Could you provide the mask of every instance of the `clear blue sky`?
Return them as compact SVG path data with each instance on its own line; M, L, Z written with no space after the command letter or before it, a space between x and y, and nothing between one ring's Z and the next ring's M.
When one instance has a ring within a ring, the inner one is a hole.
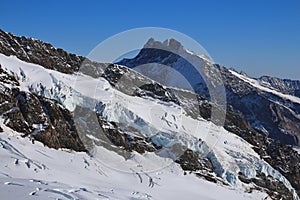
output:
M169 28L183 33L195 39L206 49L216 62L245 72L256 77L264 74L287 78L300 79L300 0L240 0L172 1L144 1L140 0L124 1L62 1L29 1L1 0L0 27L5 31L12 32L18 35L24 35L40 39L71 52L82 55L87 55L98 43L115 34L129 29L149 26Z

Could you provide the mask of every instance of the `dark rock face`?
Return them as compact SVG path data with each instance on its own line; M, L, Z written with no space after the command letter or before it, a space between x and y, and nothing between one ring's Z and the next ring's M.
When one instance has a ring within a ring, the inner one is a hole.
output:
M219 182L222 184L227 184L221 180L223 179L219 179L213 172L213 166L210 160L209 159L200 157L199 154L196 153L189 149L188 149L184 151L184 152L175 162L179 164L183 170L191 172L195 172L195 173L198 177L203 178L208 181L215 183Z
M24 137L29 136L52 148L66 148L78 151L85 151L85 148L77 134L74 123L73 117L71 113L56 102L52 100L37 96L34 94L22 91L15 87L19 85L14 76L7 73L4 74L7 76L7 81L12 81L12 89L7 87L0 81L0 114L4 119L4 124L14 130L21 133Z
M254 186L249 192L251 193L253 189L263 191L267 193L272 199L281 199L288 200L293 199L293 196L291 192L287 189L283 183L277 180L276 180L269 176L267 176L263 173L257 172L257 174L255 178L252 178L250 179L246 177L242 174L239 174L238 178L244 183L247 184L253 183L255 185Z
M78 70L81 63L84 59L83 57L77 56L74 54L70 54L61 49L53 47L51 44L45 43L41 41L26 37L22 36L23 37L18 37L10 33L7 33L1 30L0 31L0 53L4 54L8 56L13 55L17 56L20 59L24 61L41 65L49 69L53 69L65 73L72 73Z
M272 94L261 91L253 87L249 84L240 80L229 72L226 68L216 65L221 71L226 88L226 92L228 105L233 110L242 114L244 118L250 125L254 129L258 132L284 144L295 145L299 145L300 131L300 119L294 115L300 112L300 104L295 103Z
M293 195L291 193L283 184L283 183L273 179L272 177L266 176L266 175L262 173L258 173L256 178L251 179L253 183L260 187L269 194L272 199L281 199L288 200L293 199ZM274 192L275 191L277 192Z
M101 76L107 80L108 80L110 84L122 92L129 95L133 96L146 97L150 97L161 100L167 102L173 102L179 105L179 102L176 96L172 90L161 85L145 77L144 77L137 73L123 66L118 65L114 64L109 64L105 69L104 73ZM135 77L134 79L130 77Z
M139 137L135 136L126 131L119 128L121 126L114 122L109 122L105 120L99 116L99 121L103 131L105 135L114 145L124 147L124 149L128 152L135 151L139 153L152 152L156 151L158 148L157 146L146 139L147 138Z
M15 100L15 96L19 93L19 89L15 88L16 89L11 89L4 85L8 82L9 82L14 85L19 85L19 84L16 80L16 79L13 75L9 74L0 68L1 73L1 77L5 77L6 81L2 82L0 82L0 115L2 115L7 126L12 127L14 127L13 130L27 134L29 133L29 127L27 123L25 121L24 117L21 112L16 99ZM6 80L14 80L11 82Z
M107 80L108 80L111 85L116 86L116 85L123 75L129 72L129 70L127 68L120 66L112 64L109 64L105 70L102 76L103 77Z
M236 110L242 111L244 117L248 122L252 128L264 135L281 142L281 143L293 145L297 145L298 143L300 120L296 117L286 108L264 97L259 95L255 91L246 96L240 97L232 94L230 97L231 101L238 102L231 106Z
M110 122L105 119L98 113L87 108L76 106L75 112L77 117L74 119L81 139L86 145L88 149L92 148L96 143L96 145L105 147L105 148L118 153L126 158L127 158L133 150L139 153L154 152L160 148L154 144L147 138L140 136L139 132L131 127L126 129L121 125L115 122ZM91 139L86 136L90 135L97 139Z
M268 163L280 172L289 180L291 184L296 190L299 195L300 193L300 169L299 165L300 161L300 155L291 148L291 147L276 143L269 143L269 145L265 145L266 147L267 154L272 158L270 159L265 159Z
M213 166L211 162L206 158L202 158L196 153L189 149L188 149L184 151L184 152L179 158L179 159L175 161L180 164L183 170L190 171L194 171L205 170L208 172L212 172L213 170Z
M135 93L136 96L148 96L157 99L167 102L173 102L179 105L179 102L175 95L173 93L171 89L163 87L163 86L157 83L153 83L151 84L146 84L139 87L139 91L138 89Z
M43 115L43 112L42 105L37 97L30 93L22 92L21 90L15 97L15 98L17 102L17 106L22 114L23 117L29 126L31 126L35 124L41 124L46 123L47 119L46 115Z
M0 65L0 82L6 84L10 84L18 86L19 85L18 81L15 76L12 75L7 72L2 68L1 63Z
M46 115L48 120L48 124L52 125L47 127L48 131L42 132L45 134L37 134L36 136L37 140L43 140L43 139L47 140L48 135L54 143L49 143L49 147L60 148L64 148L71 149L77 151L86 151L85 147L78 135L75 125L72 113L62 106L55 101L40 97L39 99L41 103L43 111Z

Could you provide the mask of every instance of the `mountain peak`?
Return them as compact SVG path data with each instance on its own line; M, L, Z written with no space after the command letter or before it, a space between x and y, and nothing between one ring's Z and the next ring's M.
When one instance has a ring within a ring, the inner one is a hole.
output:
M150 49L159 49L174 53L175 54L179 55L182 57L186 58L190 56L196 56L208 63L212 64L213 63L211 57L205 54L199 54L199 55L193 51L184 47L182 43L177 40L173 38L171 38L167 39L162 42L154 39L154 38L151 37L145 44L143 48L145 49L149 48Z
M184 50L184 48L182 44L178 41L172 38L166 40L162 42L154 39L155 38L150 38L146 43L143 48L149 48L160 49L173 52L180 52Z

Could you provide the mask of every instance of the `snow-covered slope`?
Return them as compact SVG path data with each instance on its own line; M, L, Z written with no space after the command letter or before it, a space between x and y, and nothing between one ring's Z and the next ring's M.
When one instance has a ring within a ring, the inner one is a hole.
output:
M268 195L255 191L251 194L235 190L208 182L193 175L183 175L183 172L179 166L174 164L165 169L159 171L155 173L144 173L140 171L134 171L131 173L122 173L106 167L100 162L83 153L70 152L65 150L56 150L45 147L40 143L33 144L27 139L20 138L19 134L5 127L4 133L0 133L0 154L1 158L0 171L0 193L2 198L9 199L105 199L125 200L130 199L184 199L182 198L194 199L262 199ZM102 149L109 159L117 159L125 163L123 158L115 153ZM152 159L147 159L147 162L152 162ZM126 162L134 162L133 159Z
M253 182L248 184L240 180L239 176L243 175L248 180L254 179L263 174L283 184L293 195L295 199L299 199L288 180L266 162L253 150L251 145L236 135L203 119L196 120L188 116L183 108L172 102L165 102L154 98L130 96L115 89L103 78L93 78L80 73L71 75L43 68L42 66L24 62L13 56L0 55L0 63L2 67L11 72L19 79L21 90L35 93L42 96L56 100L71 111L75 111L76 105L94 110L107 121L118 123L121 129L132 127L143 137L148 139L156 145L164 148L151 153L147 152L143 154L132 152L130 157L126 160L115 152L94 145L91 157L84 153L59 151L47 148L38 143L33 145L24 139L18 138L18 134L1 124L5 131L1 135L1 159L3 158L1 168L3 187L22 187L18 192L39 195L46 197L48 193L54 196L69 199L88 199L92 198L123 199L181 199L185 197L192 199L224 199L224 197L234 199L261 199L268 195L255 191L248 194L243 192L256 188ZM213 175L220 178L226 186L209 183L197 177L193 174L185 176L179 165L173 162L178 158L177 151L172 150L179 145L189 149L210 160L213 166ZM100 140L97 135L90 135L93 140ZM40 183L33 180L42 180L41 186L35 186ZM179 184L187 187L178 188ZM40 188L34 192L34 187ZM30 182L29 186L26 182Z

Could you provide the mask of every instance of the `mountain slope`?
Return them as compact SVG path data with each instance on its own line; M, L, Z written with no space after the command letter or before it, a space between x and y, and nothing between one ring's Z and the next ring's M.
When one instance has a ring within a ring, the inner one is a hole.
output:
M43 186L42 193L51 191L67 199L78 198L78 193L88 200L88 195L95 195L118 199L164 199L170 197L197 199L201 196L203 199L216 198L260 199L268 196L274 199L298 199L298 189L299 155L289 147L279 144L255 133L239 114L228 112L224 128L216 125L209 121L211 107L216 105L189 91L166 87L125 67L119 65L94 63L88 60L83 61L84 70L77 72L65 62L61 67L69 69L71 73L55 67L43 66L43 61L38 65L22 61L17 51L12 51L14 56L0 55L1 73L1 95L12 94L1 101L0 107L3 111L1 117L3 156L7 158L1 168L1 172L7 176L3 179L23 184L34 176L31 172L25 175L21 170L19 175L15 170L20 160L37 174L39 180L50 181L45 175L49 172L38 164L31 168L25 163L42 163L52 171L53 180L59 181L49 188ZM88 154L53 150L43 147L38 143L33 145L27 142L22 146L27 139L14 139L21 135L27 135L40 141L50 147L87 151ZM44 151L47 159L51 157L62 156L62 160L48 161L36 155L35 151ZM94 192L83 195L85 189L80 189L75 193L68 189L55 189L55 187L66 188L74 187L78 189L83 185ZM218 184L219 194L204 194L204 189L214 187ZM65 171L54 163L69 164L70 168L74 167L76 171ZM103 191L97 194L97 183L106 188L109 184L112 192ZM109 174L107 178L95 175L99 167ZM67 162L69 156L74 157L84 157L81 162ZM78 183L74 183L64 177L74 176L74 173L78 174ZM15 115L7 117L5 114L16 110L21 119L17 121ZM169 192L180 184L185 184L181 191ZM26 156L16 157L16 152L22 152L30 151ZM57 133L47 134L47 127L52 127ZM87 179L85 170L90 171L92 182ZM6 106L10 100L17 108ZM121 176L127 181L121 183L117 181ZM60 64L64 57L55 60ZM281 154L280 160L276 160L277 154ZM84 147L77 142L79 137ZM26 41L36 42L27 37ZM20 50L25 45L19 43ZM8 49L12 46L7 46L1 49ZM182 175L190 171L191 175ZM10 38L15 36L9 35L4 38ZM213 182L208 184L204 179ZM17 178L25 178L25 181ZM30 59L30 54L26 54Z
M299 145L300 129L300 121L299 117L300 109L300 98L296 96L299 89L299 82L295 81L281 80L274 78L269 78L268 81L263 77L257 81L228 69L217 64L212 64L205 58L187 50L178 42L174 40L165 41L164 43L150 39L136 57L131 59L124 59L117 63L134 69L143 74L150 77L159 77L157 80L168 86L174 86L192 90L208 99L211 97L207 85L211 82L204 77L209 77L213 78L214 71L218 71L222 78L226 92L228 110L233 109L234 112L238 112L242 114L251 127L262 134L286 144ZM188 82L191 87L187 88L186 84L179 80L173 75L175 71L181 74ZM198 67L202 73L195 71ZM149 68L157 70L148 71ZM175 54L170 50L175 49ZM159 65L168 66L164 68ZM192 64L190 60L194 61Z
M131 97L124 94L113 89L104 79L100 80L101 86L99 90L94 93L94 97L106 107L97 107L98 113L103 117L105 121L118 123L118 129L125 131L128 126L135 128L139 134L143 133L145 138L149 138L155 145L165 147L161 150L155 151L156 157L155 165L162 166L172 164L171 160L163 161L156 160L168 150L172 153L181 153L179 152L170 150L175 145L180 144L201 155L202 159L208 158L212 165L213 173L207 173L205 169L196 170L197 174L201 177L203 172L205 176L211 176L212 180L218 181L218 177L222 178L219 181L226 183L238 188L248 188L251 184L247 186L238 177L240 173L247 179L257 177L258 181L261 177L260 172L275 178L270 181L277 184L281 183L274 180L282 181L287 187L292 188L289 183L281 174L277 172L265 162L261 160L249 144L233 134L228 132L223 129L205 121L197 121L191 118L185 116L180 107L173 103L164 103L159 100L148 98ZM65 75L58 72L48 70L36 65L27 64L13 57L1 56L1 62L8 70L15 70L15 75L22 74L30 77L30 73L35 74L39 71L44 70L38 82L28 79L20 82L20 87L25 89L27 84L34 91L39 89L41 84L45 90L43 94L50 94L45 91L56 91L57 86L53 80L59 79L65 80L63 84L71 84L73 79L82 87L69 89L71 90L76 89L81 95L82 101L76 103L86 108L92 107L94 102L89 101L90 94L86 87L90 88L98 80L92 79L83 75L75 76ZM146 163L153 162L151 157L147 153L141 155L147 158L142 158L139 165L125 162L123 170L127 170L131 169L135 171L145 172L160 169L155 166ZM119 169L119 162L110 162L107 161L107 157L110 153L118 150L108 149L111 151L97 151L93 156L111 167ZM93 135L92 140L97 141L102 139L100 134L94 131L92 133ZM159 107L153 112L144 109L140 113L141 107L153 104L147 108ZM56 101L61 101L63 105L72 109L68 103L69 101L63 101L58 97ZM113 95L115 101L103 97ZM137 118L144 125L143 127L136 123ZM13 66L23 66L22 72L17 68ZM3 127L7 130L6 126L8 122L4 121ZM41 133L32 135L37 139ZM125 145L116 143L112 139L111 143L117 145ZM133 152L131 156L140 157L140 156ZM150 114L157 117L151 118L146 114ZM70 85L60 85L60 87L70 87ZM80 113L79 118L86 117ZM74 109L75 115L78 115L77 111ZM126 133L133 135L132 131ZM175 131L178 127L181 131ZM57 97L54 93L52 98ZM259 185L253 187L258 189ZM10 162L14 163L15 158ZM169 125L174 123L174 127ZM242 149L245 153L239 151ZM112 165L116 163L117 167ZM66 92L64 95L69 96ZM85 127L85 132L88 131ZM208 135L214 133L214 135Z
M146 200L153 199L180 199L188 197L190 199L220 199L224 198L241 199L261 199L268 195L255 191L251 194L244 193L214 184L198 178L193 175L184 175L181 169L175 165L171 167L172 171L165 169L155 173L151 173L149 178L147 173L140 172L134 173L121 173L106 167L100 162L83 153L70 152L45 148L41 143L31 144L31 142L25 139L20 139L18 135L14 131L5 128L5 134L1 133L0 147L0 154L2 162L0 166L0 194L7 199L61 199L134 199ZM107 155L113 158L122 160L122 158L113 152L106 151ZM153 186L149 185L151 178L155 184ZM183 185L179 188L178 189L178 185Z

